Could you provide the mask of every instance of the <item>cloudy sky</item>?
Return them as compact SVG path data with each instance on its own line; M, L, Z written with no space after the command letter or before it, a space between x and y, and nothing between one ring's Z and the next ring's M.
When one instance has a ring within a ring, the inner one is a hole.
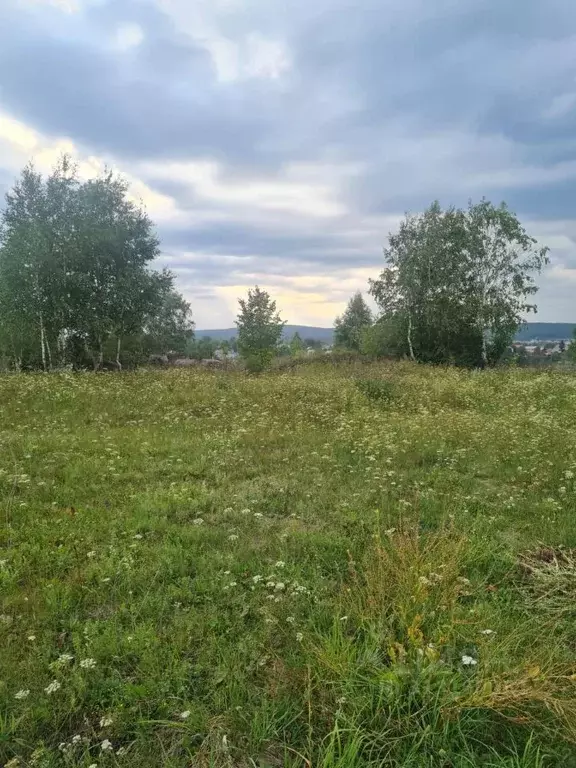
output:
M180 289L191 302L198 327L227 327L235 315L237 297L256 282L271 291L289 322L329 326L355 289L363 290L382 265L382 246L406 210L417 212L436 197L444 204L465 204L468 198L508 202L533 234L552 248L552 264L541 281L539 321L576 321L576 2L570 0L291 0L0 0L0 191L5 191L28 158L46 170L62 150L74 152L87 176L108 162L127 176L160 230L164 263L176 272Z

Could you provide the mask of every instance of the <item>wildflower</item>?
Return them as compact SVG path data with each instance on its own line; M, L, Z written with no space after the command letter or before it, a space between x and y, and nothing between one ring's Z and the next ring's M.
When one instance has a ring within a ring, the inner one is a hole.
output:
M98 768L97 764L95 763L93 763L89 765L88 768Z
M102 752L113 751L113 746L110 740L106 739L101 742L100 748Z
M189 710L185 710L187 711L184 711L179 714L179 718L182 720L187 720L190 716L191 712Z
M55 692L61 688L61 684L58 680L54 680L43 690L49 695Z
M481 631L480 634L487 636L489 636L495 634L494 630L490 629L485 629Z
M143 535L141 534L135 534L132 538L136 540L141 540L143 537Z
M265 516L261 513L257 512L252 516L257 519L261 519Z
M239 538L237 534L231 534L228 536L228 540L231 541L235 541Z
M29 639L27 640L32 642L36 640L36 636L34 635L30 635L26 638Z
M431 585L431 581L425 576L420 576L419 579L420 584L427 586Z
M477 660L475 659L471 656L467 655L463 655L461 658L461 661L464 666L473 666L477 665Z
M82 739L83 738L79 735L74 735L72 738L71 743L74 745L81 743Z
M102 728L110 726L113 722L113 718L112 717L107 715L108 716L104 716L100 719L99 723Z
M256 584L263 580L263 576L259 575L255 575L252 579L253 583Z
M278 568L284 568L285 566L285 562L280 560L275 563L275 567Z
M347 700L345 696L343 696L336 699L336 703L339 705L341 705L345 704Z
M121 757L125 755L129 751L125 748L127 747L121 747L116 751L116 755L119 757Z
M203 518L199 517L193 520L193 524L196 525L202 525L204 522Z
M566 470L564 473L564 477L567 479L572 479L574 476L574 472L570 470Z
M64 653L59 656L57 661L59 665L65 665L69 663L73 660L74 656L68 653Z
M91 669L95 668L96 664L96 660L92 658L87 658L80 661L80 667L84 669Z
M340 617L340 619L339 620L343 622L347 620L348 618L349 617L345 615L345 616Z
M276 591L283 591L285 588L285 584L281 582L277 582L279 583L276 583L275 588Z
M20 761L18 757L15 757L8 761L4 766L4 768L16 768L21 765Z
M30 693L30 689L20 689L14 696L14 698L18 700L22 700L28 697Z
M291 616L288 616L286 619L287 623L293 624L295 621L295 617Z
M304 637L302 632L298 632L297 634L296 632L296 641L298 642L302 642L303 638Z

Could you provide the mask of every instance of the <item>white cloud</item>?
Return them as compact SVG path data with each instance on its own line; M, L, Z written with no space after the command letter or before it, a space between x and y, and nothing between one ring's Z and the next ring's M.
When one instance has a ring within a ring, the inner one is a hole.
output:
M222 166L212 161L196 161L179 163L145 163L140 166L141 172L146 178L157 181L177 181L189 187L190 191L201 200L215 204L251 209L252 213L260 211L275 211L315 218L328 218L340 216L345 212L344 206L336 197L337 190L333 190L326 182L322 175L320 168L314 178L308 165L301 170L297 165L287 167L281 177L275 180L260 179L256 177L234 180L224 177Z
M197 44L205 48L211 56L218 80L222 83L231 83L253 78L273 80L278 79L291 68L291 56L287 43L279 37L270 35L246 22L250 17L248 10L235 0L196 0L192 2L185 0L159 0L159 4L175 21L179 29L186 34ZM237 26L230 22L231 18L237 21L239 15L243 22Z
M116 31L114 38L114 45L117 50L124 51L137 47L144 41L144 33L140 25L135 23L127 23L119 26Z

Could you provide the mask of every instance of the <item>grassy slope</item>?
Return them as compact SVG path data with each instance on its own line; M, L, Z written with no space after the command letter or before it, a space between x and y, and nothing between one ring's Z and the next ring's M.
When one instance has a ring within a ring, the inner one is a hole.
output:
M576 766L572 741L576 738L574 580L571 557L545 550L520 568L518 556L542 544L576 548L576 379L557 373L467 373L400 366L331 370L324 368L251 379L237 375L175 371L118 375L7 376L0 378L0 488L2 496L0 554L0 764L48 766L360 766ZM354 377L389 379L392 402L370 400L354 386Z

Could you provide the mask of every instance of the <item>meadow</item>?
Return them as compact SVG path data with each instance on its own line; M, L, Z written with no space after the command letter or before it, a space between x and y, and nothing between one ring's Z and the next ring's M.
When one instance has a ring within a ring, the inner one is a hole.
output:
M381 766L433 768L576 766L576 376L561 372L501 371L469 372L404 364L314 365L252 377L240 373L167 370L112 374L36 374L0 376L0 765L14 766L276 768L358 768Z

